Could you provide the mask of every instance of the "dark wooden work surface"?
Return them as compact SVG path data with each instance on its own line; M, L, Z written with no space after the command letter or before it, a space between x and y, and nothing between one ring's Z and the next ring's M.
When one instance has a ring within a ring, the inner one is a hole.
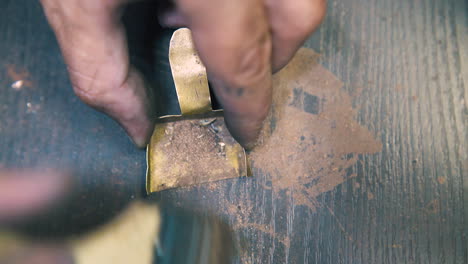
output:
M189 191L168 191L153 197L176 206L207 210L226 218L232 224L236 224L236 213L228 213L211 204L219 197L235 202L237 197L246 197L256 210L250 216L250 222L272 226L289 241L287 246L270 233L250 228L236 229L237 234L246 242L247 262L256 263L468 263L468 122L468 102L466 98L468 74L468 4L462 0L356 0L338 1L329 1L328 15L322 27L305 45L321 54L320 63L344 82L344 89L351 94L360 92L353 102L358 110L358 122L377 134L383 145L381 153L361 157L362 161L353 167L358 175L316 198L320 205L314 210L289 203L287 199L272 198L271 192L260 183L266 179L260 174L251 179L233 180L210 192L202 188L194 188ZM5 166L33 167L38 165L70 168L76 171L76 192L68 205L45 219L23 229L41 235L65 235L84 231L108 219L128 202L142 195L146 167L145 152L135 149L122 130L109 118L87 107L73 95L63 62L53 35L47 24L37 1L19 0L2 0L0 4L0 165ZM11 89L12 77L8 69L15 71L29 81L21 90Z

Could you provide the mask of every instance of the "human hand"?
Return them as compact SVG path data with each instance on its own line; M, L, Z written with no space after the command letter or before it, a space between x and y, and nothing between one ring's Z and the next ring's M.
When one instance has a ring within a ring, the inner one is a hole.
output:
M160 20L167 26L187 26L192 29L194 42L206 67L216 95L224 109L227 124L232 134L243 146L250 147L254 143L271 103L271 73L281 69L288 62L310 33L318 27L325 14L325 0L239 0L235 1L221 0L176 0L176 11L166 13ZM75 93L87 104L106 113L119 122L138 146L144 147L152 134L154 118L154 102L151 92L142 75L130 63L125 32L120 21L123 7L128 3L140 0L41 0L48 19L55 32L68 68ZM69 187L67 179L61 172L13 171L0 170L0 227L32 217L63 199ZM33 245L17 252L5 261L0 255L0 263L72 263L69 249L62 245Z
M195 45L206 68L216 96L224 109L226 123L233 137L246 148L253 147L263 123L269 111L272 98L271 83L271 74L286 65L305 40L319 25L325 14L326 5L325 0L190 0L174 0L176 9L161 16L161 22L167 26L188 26L192 31ZM130 63L125 32L121 20L122 11L126 4L140 0L41 0L47 17L56 35L64 57L75 93L87 104L110 115L125 129L137 146L145 147L153 131L155 107L151 92L141 73Z

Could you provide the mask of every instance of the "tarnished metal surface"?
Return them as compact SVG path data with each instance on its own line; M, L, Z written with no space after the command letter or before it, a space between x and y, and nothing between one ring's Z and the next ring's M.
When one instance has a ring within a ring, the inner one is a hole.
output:
M224 124L224 119L214 112L218 112L212 109L211 100L206 71L198 56L192 41L190 29L183 28L175 31L170 42L169 57L170 64L181 112L181 115L166 115L159 118L147 150L147 160L148 164L146 188L149 193L171 188L188 186L202 183L243 176L247 176L248 169L246 151L232 138Z

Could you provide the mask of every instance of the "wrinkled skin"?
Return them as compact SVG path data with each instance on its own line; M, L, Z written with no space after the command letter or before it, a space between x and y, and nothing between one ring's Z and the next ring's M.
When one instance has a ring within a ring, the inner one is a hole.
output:
M225 111L225 119L232 136L247 149L253 147L270 107L272 98L271 81L272 74L286 65L306 39L319 25L324 18L326 7L326 0L173 0L176 8L160 15L161 24L172 27L186 26L191 29L196 47L207 69L215 94ZM121 22L122 12L126 5L137 0L40 0L47 18L55 33L67 66L74 91L79 98L89 105L109 115L123 127L137 146L144 147L148 142L154 126L155 101L142 75L130 62L125 31ZM14 171L0 171L0 224L28 217L52 205L63 196L69 186L66 175L60 172ZM0 263L72 263L70 255L64 247L42 245L25 251L6 260L0 259Z
M233 136L244 146L251 147L254 143L271 104L271 74L286 64L305 40L319 25L325 14L325 0L319 0L175 0L176 10L161 16L163 24L171 26L187 25L192 31L195 44L206 67L216 95L225 110L226 121ZM41 0L45 13L56 35L66 62L74 90L84 102L108 114L120 123L138 146L142 147L147 144L153 128L154 101L142 76L130 63L125 32L120 20L123 6L135 0Z

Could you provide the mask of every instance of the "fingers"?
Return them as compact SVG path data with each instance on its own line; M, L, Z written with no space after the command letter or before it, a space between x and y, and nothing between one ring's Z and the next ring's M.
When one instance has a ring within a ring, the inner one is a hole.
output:
M271 102L271 39L266 11L262 0L176 0L178 9L191 29L194 41L200 56L207 68L209 78L216 96L224 108L226 124L234 138L247 148L252 147L262 126L263 121L268 113Z
M91 0L41 0L47 17L56 35L69 71L70 77L75 93L86 103L93 107L106 113L119 122L138 146L143 147L148 142L152 132L154 107L152 97L141 74L135 68L130 65L124 28L120 22L122 0L99 1Z
M65 174L48 170L49 171L0 171L0 224L8 222L33 215L49 207L65 196L70 185L70 179Z
M168 25L176 25L187 24L192 30L195 44L206 67L216 95L225 110L226 122L233 136L243 145L248 147L253 145L271 104L271 70L277 71L288 62L309 34L317 28L325 14L325 0L300 0L292 2L285 0L176 0L177 12L169 12L161 20ZM91 0L41 0L50 23L55 31L70 73L70 77L76 94L88 104L108 114L120 123L138 146L145 146L152 133L154 107L151 92L145 86L145 82L141 74L130 65L129 61L125 34L120 22L121 4L130 0L95 1Z
M326 12L326 0L297 0L293 1L287 0L266 0L267 7L271 25L273 44L272 63L274 72L278 71L288 63L307 38L317 29L324 17Z

